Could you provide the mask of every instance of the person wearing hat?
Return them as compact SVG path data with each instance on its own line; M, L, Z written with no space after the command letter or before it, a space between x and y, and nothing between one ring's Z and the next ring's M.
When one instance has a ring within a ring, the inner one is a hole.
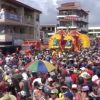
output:
M65 100L65 94L70 91L69 88L65 85L63 86L61 86L60 89L61 93L59 93L59 99L61 100Z
M59 100L58 93L59 95L59 91L55 88L51 90L50 94L51 98L48 100Z
M49 89L51 90L53 87L53 80L54 82L53 78L49 77L46 82L45 86Z
M73 94L69 91L64 94L65 97L64 100L73 100Z
M38 96L39 100L46 100L45 95L43 91L43 85L40 85L38 88Z

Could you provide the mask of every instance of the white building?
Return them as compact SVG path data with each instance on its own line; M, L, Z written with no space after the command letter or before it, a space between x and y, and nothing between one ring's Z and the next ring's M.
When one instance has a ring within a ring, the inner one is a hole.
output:
M41 35L40 33L41 38L45 41L49 41L48 40L51 36L55 34L56 30L56 24L48 24L44 25L41 25Z
M4 47L11 46L14 44L15 41L16 43L20 40L39 40L40 38L40 17L41 11L38 10L27 5L20 2L16 0L0 0L0 47Z
M76 2L68 2L70 3L65 3L60 5L62 6L58 7L58 11L59 11L57 16L58 22L58 26L57 27L58 31L60 29L66 29L64 30L70 29L71 30L76 29L83 33L87 33L88 31L88 13L89 15L88 11L84 10L81 6L80 3Z
M89 27L88 33L90 37L95 37L93 38L97 37L100 37L100 26L95 26L93 27Z

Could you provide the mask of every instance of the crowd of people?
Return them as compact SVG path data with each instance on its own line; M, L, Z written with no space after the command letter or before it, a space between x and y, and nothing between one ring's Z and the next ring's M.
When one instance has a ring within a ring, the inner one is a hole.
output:
M37 55L34 53L28 55L26 54L22 54L20 51L12 54L8 54L4 55L1 50L0 55L0 100L100 100L100 47L93 45L91 47L87 49L83 49L79 52L67 51L60 52L57 50L46 50L40 51ZM27 70L27 67L30 62L34 62L36 60L45 60L51 63L55 66L55 70L51 72L45 73L35 72L31 72Z

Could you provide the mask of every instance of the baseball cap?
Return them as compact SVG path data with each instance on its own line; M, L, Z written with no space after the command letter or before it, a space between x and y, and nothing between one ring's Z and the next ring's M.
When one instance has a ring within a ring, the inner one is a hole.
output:
M78 85L77 87L77 84L72 84L72 89L77 89Z
M56 88L51 90L51 94L58 94L59 92Z
M87 92L85 91L89 91L89 87L87 86L83 86L82 89L82 91Z
M48 79L49 82L53 81L53 80L50 76Z

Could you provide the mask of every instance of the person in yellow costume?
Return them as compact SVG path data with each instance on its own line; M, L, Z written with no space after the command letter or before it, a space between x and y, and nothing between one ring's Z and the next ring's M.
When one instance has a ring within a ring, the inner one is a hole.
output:
M59 93L59 100L65 100L64 95L63 93Z

